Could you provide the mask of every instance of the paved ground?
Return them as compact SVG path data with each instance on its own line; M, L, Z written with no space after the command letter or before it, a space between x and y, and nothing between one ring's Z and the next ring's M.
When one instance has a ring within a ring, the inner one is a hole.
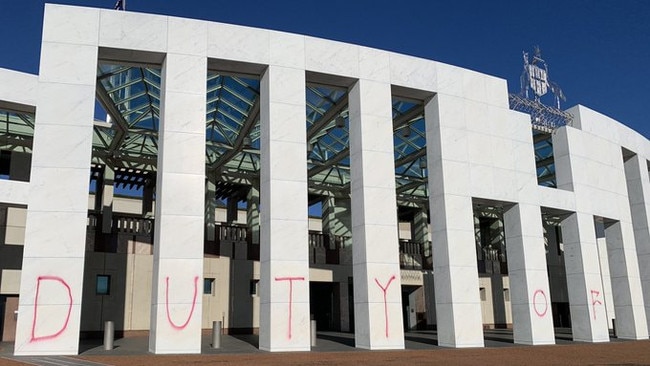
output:
M558 332L555 346L521 346L512 344L512 331L485 331L486 348L462 349L450 349L438 347L435 331L409 332L405 335L407 349L403 351L365 351L354 348L353 334L326 332L319 332L317 345L311 352L289 353L267 353L258 350L256 336L222 336L221 349L211 349L209 335L203 338L202 355L153 355L147 353L147 337L121 339L116 341L114 350L105 351L98 342L83 342L80 347L81 356L71 357L12 357L12 344L0 342L0 365L18 365L25 364L54 366L143 365L168 366L222 364L266 366L271 365L333 365L370 364L374 366L414 364L473 365L489 364L500 365L650 365L650 340L638 341L624 341L613 338L610 343L592 344L573 342L568 332Z

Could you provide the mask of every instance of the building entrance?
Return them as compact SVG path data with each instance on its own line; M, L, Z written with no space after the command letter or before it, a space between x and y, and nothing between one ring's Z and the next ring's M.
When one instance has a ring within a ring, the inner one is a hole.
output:
M18 305L18 296L10 297L0 296L0 333L1 337L0 340L4 342L12 342L15 340L16 324Z
M318 331L341 331L340 320L340 288L339 283L319 282L310 282L310 311L312 319L316 320Z

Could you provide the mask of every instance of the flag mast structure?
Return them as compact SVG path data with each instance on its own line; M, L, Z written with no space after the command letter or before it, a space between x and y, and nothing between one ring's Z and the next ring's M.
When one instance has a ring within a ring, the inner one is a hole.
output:
M126 0L118 0L114 6L114 10L126 10Z

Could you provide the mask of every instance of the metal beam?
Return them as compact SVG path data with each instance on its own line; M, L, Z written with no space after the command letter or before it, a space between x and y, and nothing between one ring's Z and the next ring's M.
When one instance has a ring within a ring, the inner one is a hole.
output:
M421 157L426 155L426 148L422 147L422 148L410 154L399 159L395 160L395 167L399 167L409 163Z
M346 147L334 156L326 161L324 164L313 167L308 171L308 176L310 177L330 168L334 165L338 163L342 160L349 155L349 147Z
M549 156L551 157L543 158L545 159L536 160L536 167L546 167L551 164L554 163L554 156Z
M408 122L418 117L424 113L424 106L421 104L415 106L408 111L404 114L396 117L393 121L393 130L397 129Z
M346 92L323 116L313 123L310 127L307 132L307 140L308 142L316 136L320 130L324 128L328 123L342 112L348 104L348 95Z
M255 123L259 119L260 107L260 98L258 97L253 105L236 138L231 149L227 151L218 158L210 165L209 169L212 170L216 169L224 165L235 156L243 149L243 144L244 140L249 134Z
M423 184L425 184L428 182L424 179L418 179L420 180L415 180L411 182L401 186L396 189L397 193L404 193L404 192L415 188L418 187Z
M102 105L106 110L107 112L115 122L114 124L117 128L115 129L116 133L111 142L108 150L113 154L122 144L125 136L128 130L128 123L124 119L121 113L117 108L104 88L98 78L96 85L96 94Z

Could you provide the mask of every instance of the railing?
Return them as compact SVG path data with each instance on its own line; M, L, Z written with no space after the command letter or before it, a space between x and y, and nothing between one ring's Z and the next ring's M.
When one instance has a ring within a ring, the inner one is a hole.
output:
M111 216L110 228L110 232L103 232L102 228L103 224L103 218L102 214L90 212L87 219L87 230L95 233L88 249L98 252L117 253L125 253L135 249L136 242L144 242L144 245L152 245L153 241L154 220L135 215L121 214ZM139 236L142 238L135 240L134 236ZM129 239L124 238L125 234Z
M480 248L482 255L479 255L477 262L478 272L481 274L500 274L504 275L508 274L507 261L506 257L501 250L493 248Z
M152 235L154 227L154 220L140 217L135 215L113 214L111 220L111 233L125 233L135 235ZM101 228L102 222L102 218L101 214L89 213L87 221L87 228L93 230L98 230L98 227Z
M154 222L152 219L148 219L139 217L119 216L112 216L112 231L119 233L126 233L136 235L153 235Z
M260 245L252 242L252 233L248 226L239 224L215 224L214 240L204 240L204 254L224 255L234 258L260 261ZM308 241L310 264L329 264L336 265L341 263L342 248L351 246L351 237L334 235L317 231L309 231ZM404 269L427 270L432 270L431 242L424 243L405 240L401 240L399 244L400 262L400 268ZM154 226L154 220L131 215L113 214L111 225L111 233L147 236L153 236ZM88 229L101 233L101 214L89 213L87 223ZM497 270L497 261L480 260L479 265L479 271L486 272L486 266L489 262L491 273ZM222 252L222 244L226 245L227 250ZM100 236L96 234L96 240L101 242ZM100 251L107 251L107 248Z
M317 231L309 231L309 251L310 263L317 264L340 264L340 252L341 250L351 238L346 236L341 236L324 233Z
M215 234L215 242L206 242L205 253L230 256L231 258L253 260L259 261L260 255L260 245L252 242L252 231L247 225L237 224L217 224L214 226ZM223 244L227 246L226 250L222 254L222 248Z
M417 242L406 240L400 240L399 246L400 260L400 269L430 270L432 269L431 242Z
M215 238L218 243L225 240L239 242L247 242L249 238L248 231L248 227L245 225L232 224L228 225L224 224L216 224L215 227Z

